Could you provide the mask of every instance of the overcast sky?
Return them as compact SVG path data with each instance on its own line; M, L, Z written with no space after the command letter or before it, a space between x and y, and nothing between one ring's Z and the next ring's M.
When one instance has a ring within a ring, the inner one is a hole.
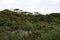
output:
M55 12L58 12L59 14L60 10L60 0L0 0L0 10L5 9L13 9L17 8L21 9L25 11L34 12L39 12L43 14Z

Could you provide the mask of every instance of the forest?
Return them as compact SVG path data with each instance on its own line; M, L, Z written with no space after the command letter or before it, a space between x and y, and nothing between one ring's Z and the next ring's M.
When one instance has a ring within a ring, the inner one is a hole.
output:
M14 9L13 11L8 9L6 9L1 11L0 12L0 40L60 40L60 13L52 13L44 15L38 12L34 12L36 13L34 14L30 12L22 11L21 9L19 12L19 9Z

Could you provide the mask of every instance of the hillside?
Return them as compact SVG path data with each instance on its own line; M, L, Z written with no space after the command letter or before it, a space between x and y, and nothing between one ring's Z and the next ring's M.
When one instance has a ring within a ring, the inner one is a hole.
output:
M1 11L0 12L0 40L60 40L60 13L53 13L45 15L39 14L41 13L35 13L38 15L33 15L32 13L28 12L14 12L18 10L17 8L15 11L13 11L6 9Z

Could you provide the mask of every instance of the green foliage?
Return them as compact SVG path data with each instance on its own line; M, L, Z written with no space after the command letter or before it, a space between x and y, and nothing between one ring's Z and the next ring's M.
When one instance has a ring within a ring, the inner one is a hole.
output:
M60 40L60 14L58 13L54 13L47 15L43 15L38 13L34 15L32 13L28 12L18 12L19 9L14 10L16 11L16 12L6 9L2 11L0 11L0 40Z

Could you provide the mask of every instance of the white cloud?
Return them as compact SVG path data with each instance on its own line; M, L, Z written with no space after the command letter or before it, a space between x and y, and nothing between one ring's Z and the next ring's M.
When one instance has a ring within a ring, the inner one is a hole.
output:
M6 5L10 5L14 3L16 1L12 0L2 0L1 3L1 4Z
M0 0L0 9L10 8L8 9L13 8L19 8L24 10L33 12L36 11L43 13L58 12L60 12L60 0Z
M44 1L48 4L58 4L59 2L59 0L46 0Z

